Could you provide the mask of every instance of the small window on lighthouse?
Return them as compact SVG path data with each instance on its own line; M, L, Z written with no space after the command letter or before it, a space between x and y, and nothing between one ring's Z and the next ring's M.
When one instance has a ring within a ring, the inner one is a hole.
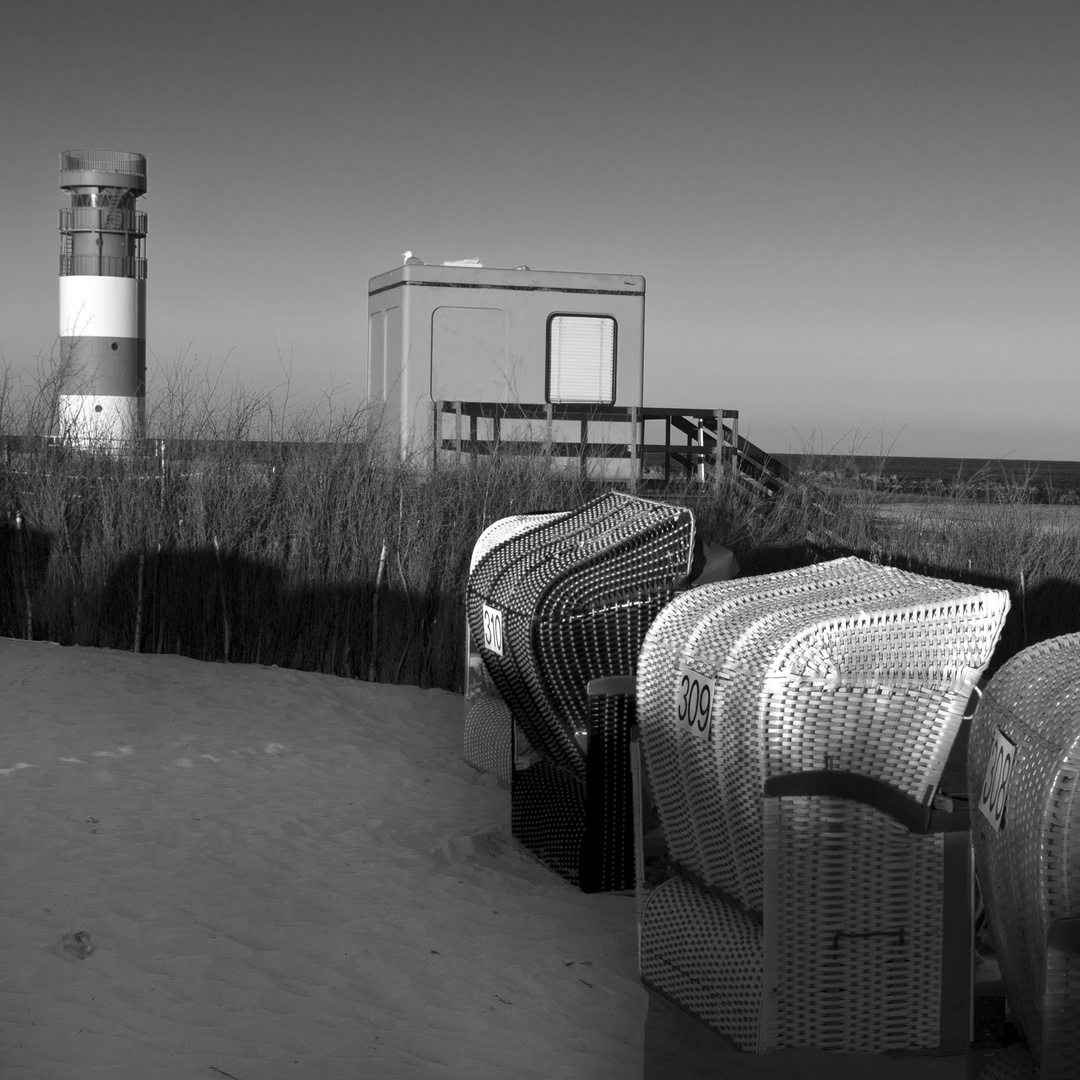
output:
M590 316L555 314L550 317L548 331L548 401L554 403L613 404L616 330L616 320L609 316Z

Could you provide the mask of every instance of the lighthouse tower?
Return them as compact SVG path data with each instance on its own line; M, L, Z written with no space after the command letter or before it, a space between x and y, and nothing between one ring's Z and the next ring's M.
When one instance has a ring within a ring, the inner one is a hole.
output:
M147 215L136 210L136 200L146 192L146 159L142 155L117 151L69 150L60 155L60 188L70 196L70 205L60 209L59 311L60 361L59 435L81 445L110 445L142 435L145 415L145 299Z

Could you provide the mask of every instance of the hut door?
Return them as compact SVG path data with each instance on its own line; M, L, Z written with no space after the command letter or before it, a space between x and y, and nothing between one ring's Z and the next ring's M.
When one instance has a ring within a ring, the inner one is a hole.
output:
M454 307L444 306L435 309L432 316L431 373L431 400L464 401L508 401L514 399L514 376L507 359L507 315L502 309Z

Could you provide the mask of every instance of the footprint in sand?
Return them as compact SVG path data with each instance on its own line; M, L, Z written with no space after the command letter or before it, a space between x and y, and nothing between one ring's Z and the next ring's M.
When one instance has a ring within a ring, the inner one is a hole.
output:
M0 769L0 775L10 775L19 770L38 767L28 763L20 762L9 768Z
M176 759L173 763L175 766L183 768L194 768L195 762L190 758L184 758ZM198 758L207 759L212 762L217 763L220 759L208 753L201 753Z
M119 747L117 752L112 751L102 750L94 751L93 756L98 757L120 758L132 755L135 751L135 747L130 745Z

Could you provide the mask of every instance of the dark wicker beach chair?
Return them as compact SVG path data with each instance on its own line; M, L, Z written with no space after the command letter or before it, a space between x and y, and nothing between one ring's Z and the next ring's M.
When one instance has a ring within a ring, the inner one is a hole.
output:
M859 1053L924 1052L967 1054L971 1019L970 851L967 814L938 809L940 780L973 690L997 642L1008 605L1008 594L927 578L849 558L792 571L704 586L680 596L663 610L646 636L638 666L637 712L647 773L677 873L647 896L642 915L639 964L645 985L681 1006L740 1049L757 1053L796 1048Z
M1043 1080L1072 1080L1080 1074L1080 635L1073 634L1034 645L1007 661L988 683L971 727L967 779L973 802L972 833L976 865L993 942L1012 1015L1026 1039L985 1063L982 1078L1034 1076Z
M470 667L471 705L467 697L466 760L510 780L513 834L545 864L586 891L631 889L634 885L632 802L629 730L633 722L633 696L617 692L622 684L593 681L634 675L639 650L649 625L687 577L693 556L694 522L689 510L612 491L569 513L542 518L503 532L479 554L470 573L466 604L471 653L482 660Z

